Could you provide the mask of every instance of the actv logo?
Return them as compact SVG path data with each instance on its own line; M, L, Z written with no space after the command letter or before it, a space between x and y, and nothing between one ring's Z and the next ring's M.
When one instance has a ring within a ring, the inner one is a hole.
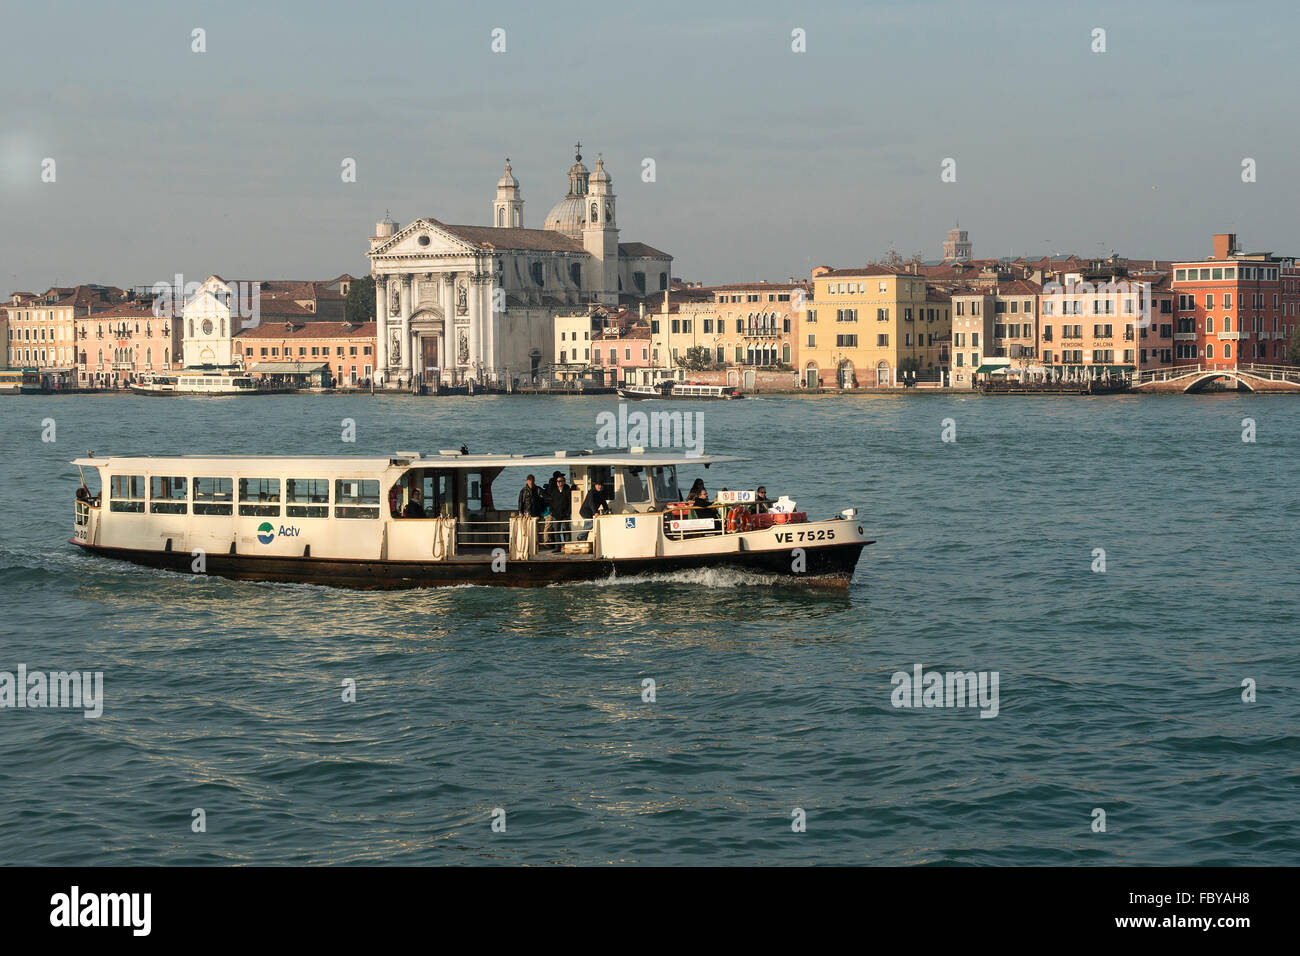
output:
M258 532L257 537L260 543L265 545L271 543L275 537L275 528L270 522L263 522L257 529Z

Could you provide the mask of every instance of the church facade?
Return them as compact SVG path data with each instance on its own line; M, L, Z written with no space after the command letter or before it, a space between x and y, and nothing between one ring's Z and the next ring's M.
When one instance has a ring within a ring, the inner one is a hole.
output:
M618 307L661 295L671 281L671 256L642 243L620 243L612 180L599 157L593 172L586 169L579 151L568 173L568 193L548 213L538 228L526 228L520 186L507 159L504 176L498 181L490 226L451 225L434 218L420 218L402 226L388 218L377 224L368 255L376 285L377 346L376 384L385 387L414 382L457 384L502 385L508 378L525 381L556 362L554 319L599 306Z

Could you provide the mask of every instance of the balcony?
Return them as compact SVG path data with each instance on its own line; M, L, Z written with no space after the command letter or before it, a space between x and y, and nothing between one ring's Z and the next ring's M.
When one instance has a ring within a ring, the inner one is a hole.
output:
M1173 337L1175 341L1196 341L1198 337L1198 333L1194 332L1176 332Z
M1248 333L1244 333L1237 331L1239 332L1219 332L1217 337L1221 341L1234 341L1239 340L1246 336L1248 337Z

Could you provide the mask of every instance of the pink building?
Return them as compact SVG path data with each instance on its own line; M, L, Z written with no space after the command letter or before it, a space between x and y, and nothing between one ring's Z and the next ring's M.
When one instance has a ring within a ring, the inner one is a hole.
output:
M180 323L154 314L151 301L133 301L74 318L76 340L78 384L84 388L124 387L149 373L164 372L178 367L181 347Z

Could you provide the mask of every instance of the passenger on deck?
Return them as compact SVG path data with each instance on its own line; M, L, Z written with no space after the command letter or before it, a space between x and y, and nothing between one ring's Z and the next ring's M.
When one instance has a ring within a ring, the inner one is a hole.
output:
M718 515L717 511L711 507L711 501L704 484L702 478L697 478L688 493L687 500L697 518L708 518L717 519Z
M570 524L572 516L572 500L571 489L561 472L554 477L554 488L549 497L550 525L549 539L551 544L561 546L570 539Z
M546 500L542 490L536 486L534 475L529 474L519 496L518 505L518 514L526 516L540 517L545 509L546 505Z
M579 514L585 521L579 540L587 540L594 516L599 513L608 513L608 498L604 491L603 482L597 478L592 484L592 488L588 492L580 508Z
M755 504L753 510L753 514L765 514L769 512L771 503L766 494L765 486L759 486L756 492Z
M425 511L422 504L420 491L417 489L412 491L409 499L402 512L402 518L422 518L426 517Z

